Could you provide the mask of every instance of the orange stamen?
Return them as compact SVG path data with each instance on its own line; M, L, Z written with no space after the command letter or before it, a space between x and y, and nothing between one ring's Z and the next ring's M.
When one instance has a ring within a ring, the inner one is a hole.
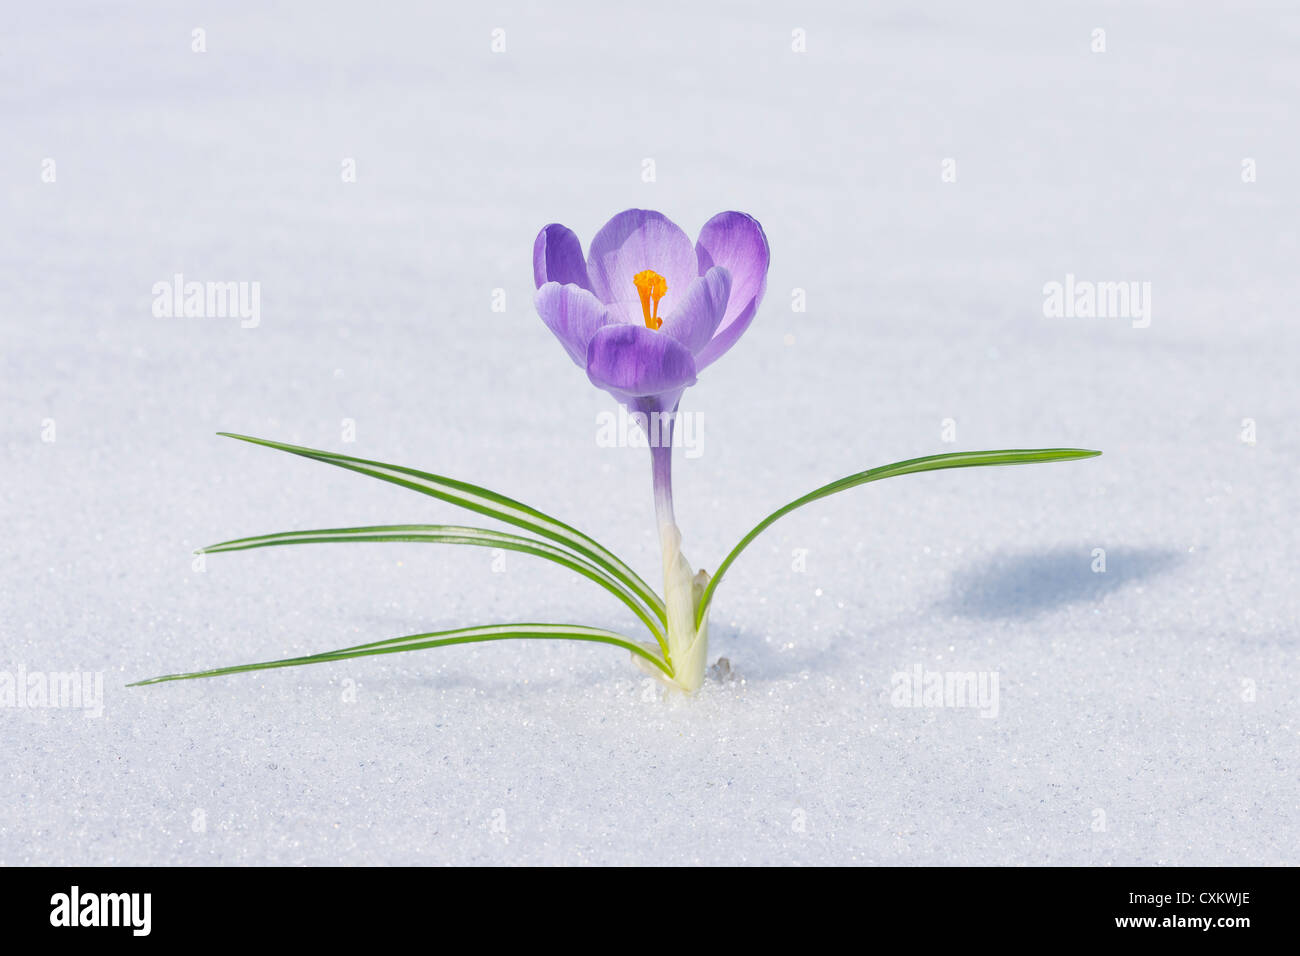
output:
M634 275L633 281L639 294L646 326L653 330L659 329L662 325L663 320L658 316L658 303L667 293L667 283L665 278L652 270L645 270Z

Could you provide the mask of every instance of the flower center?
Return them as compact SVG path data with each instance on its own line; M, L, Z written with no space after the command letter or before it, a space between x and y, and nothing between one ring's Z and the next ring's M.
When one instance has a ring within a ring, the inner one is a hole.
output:
M655 330L659 329L662 325L663 320L658 316L658 304L667 292L667 283L665 278L652 270L645 270L636 274L633 279L640 298L646 327Z

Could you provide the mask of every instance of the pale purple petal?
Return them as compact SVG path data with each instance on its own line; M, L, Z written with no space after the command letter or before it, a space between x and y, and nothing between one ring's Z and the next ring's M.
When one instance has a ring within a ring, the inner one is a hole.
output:
M586 289L591 289L580 241L574 232L560 224L554 223L543 227L535 240L533 260L536 287L540 288L548 282L571 283Z
M710 342L724 317L728 304L731 280L728 270L722 267L713 267L704 275L693 280L682 299L664 321L659 331L672 337L696 355Z
M738 212L724 212L713 217L702 229L696 247L699 273L703 274L716 265L724 267L731 273L731 290L726 313L713 339L697 356L697 366L702 369L722 355L743 333L752 321L765 290L770 254L766 238L759 223L748 215Z
M626 324L610 324L596 332L589 344L586 363L589 378L594 384L626 402L684 388L695 383L695 363L689 350L674 339L642 326Z
M589 342L598 330L609 322L607 308L590 292L573 284L563 285L557 282L548 282L535 292L535 306L541 318L560 341L578 367L586 368Z
M685 294L691 281L700 274L697 255L687 235L677 226L657 211L631 209L614 216L592 239L587 265L591 291L606 304L618 304L617 314L626 321L639 321L642 314L639 297L632 278L641 271L652 270L667 280L667 294L660 304L660 315L666 315Z

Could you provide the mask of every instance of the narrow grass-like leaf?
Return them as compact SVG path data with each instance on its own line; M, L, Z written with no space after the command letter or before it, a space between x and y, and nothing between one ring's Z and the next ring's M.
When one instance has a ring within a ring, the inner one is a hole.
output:
M645 605L619 581L599 566L581 556L538 539L487 529L460 526L412 524L310 530L279 533L231 540L203 548L202 552L208 554L296 544L356 542L402 542L460 544L510 550L546 559L581 574L606 589L632 610L647 627L666 655L667 648L662 626Z
M1012 465L1084 459L1099 456L1101 451L1069 448L1022 450L1017 449L951 453L906 460L856 473L823 486L789 503L766 517L747 534L725 558L705 588L697 608L696 625L702 624L717 585L726 571L745 548L761 533L781 517L811 502L866 483L896 476L933 470L1000 465Z
M220 435L323 462L399 485L516 526L562 544L603 568L624 584L644 602L662 622L666 624L664 601L626 563L586 534L534 508L480 486L405 467L232 433L219 432Z
M611 631L577 625L532 624L507 624L423 633L313 655L185 673L160 676L132 683L127 686L140 686L169 681L213 677L245 672L344 660L360 657L417 650L461 644L516 639L570 640L603 643L622 648L651 662L669 677L673 676L671 668L649 649Z

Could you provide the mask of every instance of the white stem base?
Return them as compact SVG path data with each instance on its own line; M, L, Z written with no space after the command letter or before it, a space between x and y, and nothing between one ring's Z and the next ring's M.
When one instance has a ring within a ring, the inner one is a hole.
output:
M697 630L695 626L696 602L702 587L681 551L681 536L676 524L666 524L660 526L661 542L664 558L665 601L667 613L667 640L671 666L674 671L674 678L664 678L665 682L687 693L695 693L703 683L707 652L707 621Z

